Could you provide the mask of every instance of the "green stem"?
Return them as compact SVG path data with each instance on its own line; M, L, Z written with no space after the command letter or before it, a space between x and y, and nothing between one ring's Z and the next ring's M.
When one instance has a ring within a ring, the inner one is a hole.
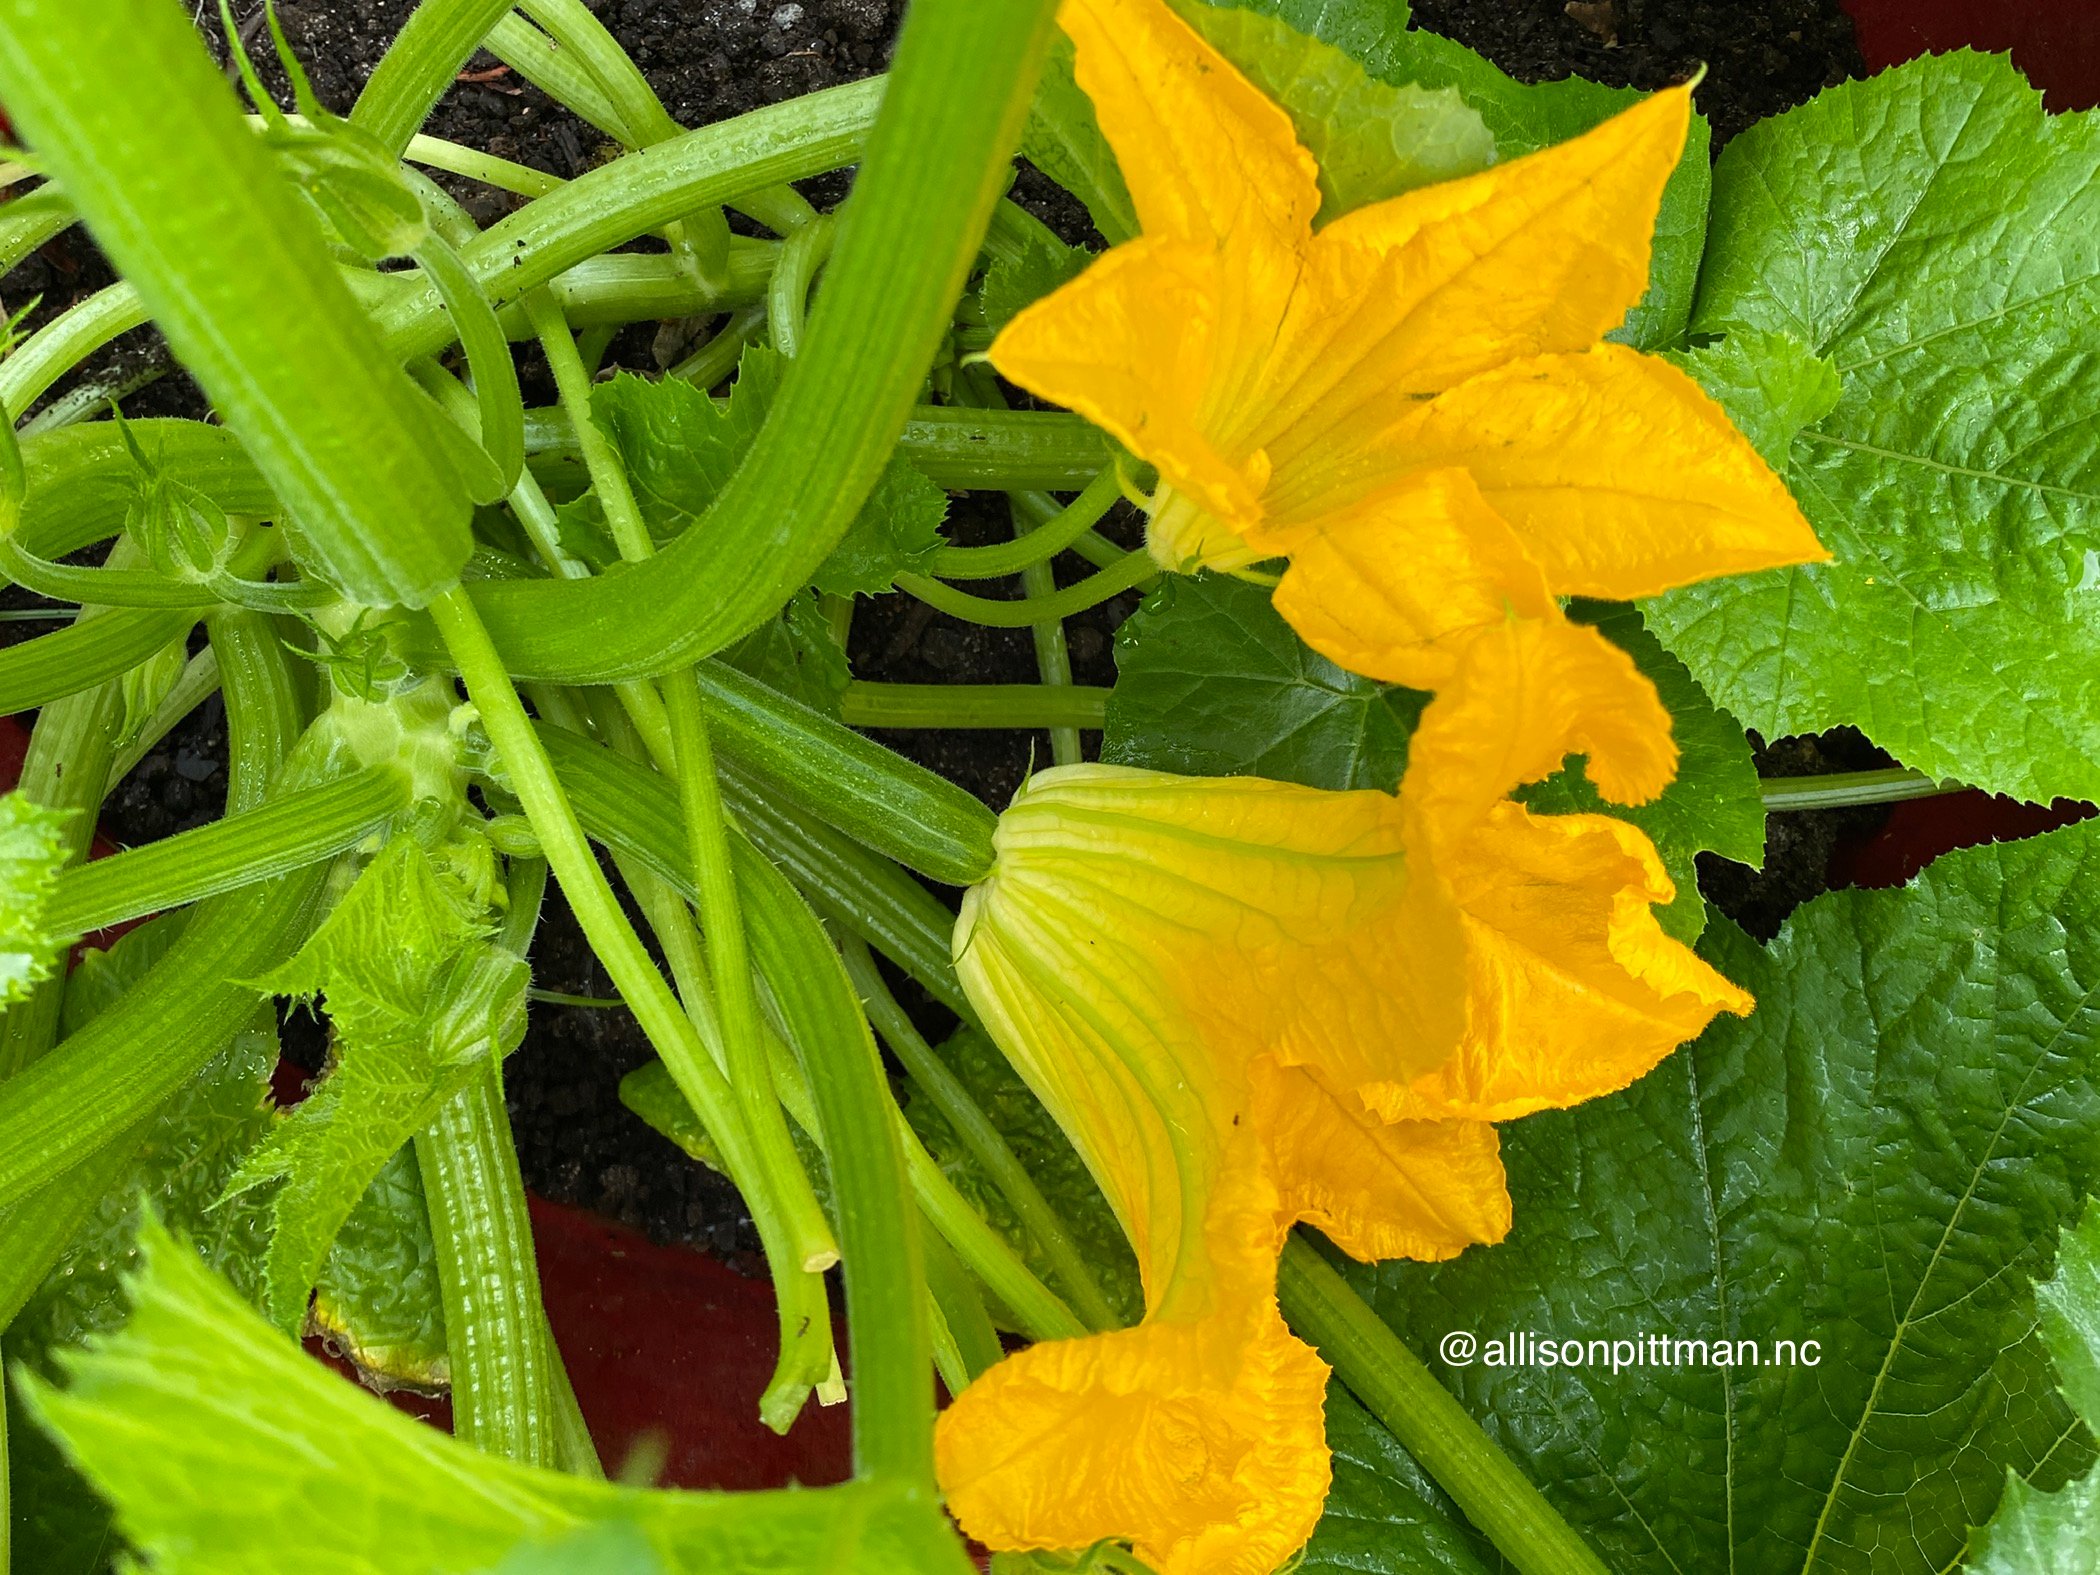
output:
M410 139L402 155L407 161L461 176L504 191L532 198L544 196L566 184L561 177L442 139L418 133Z
M850 726L861 728L1031 729L1038 728L1102 729L1111 690L1099 687L1037 684L985 685L901 684L850 681L841 699L841 719Z
M1965 783L1935 780L1922 772L1901 768L1815 776L1760 779L1760 796L1766 812L1816 810L1895 802L1965 791Z
M1312 1246L1295 1234L1287 1241L1279 1266L1278 1296L1286 1317L1439 1484L1521 1575L1608 1575L1605 1564L1469 1414Z
M738 309L700 348L669 370L667 376L690 382L703 389L711 389L726 379L735 370L745 348L765 326L768 314L763 304Z
M798 353L807 314L809 293L817 272L833 250L836 228L831 218L820 218L793 231L784 244L768 291L767 308L775 348L789 356Z
M925 1040L889 990L864 942L852 934L836 935L845 967L877 1031L1014 1209L1017 1217L1043 1250L1067 1296L1090 1327L1100 1332L1121 1324L1063 1222L968 1089Z
M1121 496L1120 480L1112 466L1098 473L1075 500L1053 516L1036 524L1012 541L979 547L944 547L935 553L928 568L931 576L946 580L998 579L1048 561L1092 530Z
M1025 627L1072 616L1155 579L1161 570L1144 550L1125 553L1121 562L1061 591L1008 602L977 597L917 574L898 574L896 586L944 613L986 626L1008 628Z
M398 156L491 28L511 10L512 0L421 0L368 78L350 115L351 122L373 135L391 153Z
M452 1377L455 1436L492 1455L548 1468L556 1463L553 1387L545 1360L544 1313L520 1173L502 1097L499 1065L491 1059L475 1069L468 1082L414 1140L436 1251Z
M464 592L456 590L433 601L429 609L511 780L512 787L589 942L649 1038L721 1148L728 1173L749 1201L770 1260L793 1266L793 1246L767 1202L767 1167L748 1139L735 1095L702 1043L698 1031L647 954L606 879L499 656ZM783 1348L779 1373L797 1365L797 1352Z
M383 764L319 785L278 796L263 805L65 872L47 902L44 921L58 933L79 934L179 906L305 867L355 845L409 804L411 785L405 772Z

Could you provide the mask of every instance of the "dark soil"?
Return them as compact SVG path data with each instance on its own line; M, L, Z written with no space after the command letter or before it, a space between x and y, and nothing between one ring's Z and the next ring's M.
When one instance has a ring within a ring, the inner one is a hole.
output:
M1823 88L1865 72L1851 21L1833 0L1413 0L1415 25L1458 39L1522 81L1552 80L1572 75L1650 90L1686 80L1703 65L1709 73L1698 93L1698 107L1713 121L1715 149L1755 122L1805 101Z
M1462 40L1524 80L1581 75L1652 89L1682 79L1703 61L1711 71L1700 97L1720 140L1862 68L1837 0L1597 0L1416 0L1417 23ZM626 1011L534 1005L529 1037L505 1069L510 1106L527 1183L545 1196L596 1210L663 1240L697 1243L748 1265L755 1247L748 1219L728 1185L678 1155L617 1101L617 1080L651 1054ZM643 68L675 118L696 125L869 73L885 65L902 4L891 0L586 0ZM899 682L1022 682L1036 676L1028 632L984 630L894 596L860 603L849 646L857 677ZM429 120L430 133L569 176L613 154L607 139L480 54ZM1874 829L1883 810L1774 816L1765 874L1706 860L1700 886L1717 906L1758 935L1771 935L1788 910L1824 887L1830 850L1841 837ZM123 842L146 840L209 818L223 800L223 772L198 772L224 759L223 713L214 703L149 756L111 801L107 828ZM324 102L343 112L411 8L410 0L283 0L279 13ZM998 807L1049 749L1044 734L889 732L882 739ZM38 323L111 281L106 262L74 231L8 279L9 300L42 293ZM557 893L552 895L534 955L536 985L596 997L610 987ZM1113 683L1113 631L1135 604L1134 593L1067 624L1075 678L1085 684ZM1864 742L1837 735L1817 741L1784 741L1759 757L1772 774L1859 769L1883 762ZM1077 203L1026 168L1015 195L1072 243L1099 245ZM84 375L109 382L166 364L151 331L140 331L95 359ZM176 372L125 398L130 414L203 414L198 391ZM1003 498L957 498L953 532L964 543L1000 540L1010 528ZM607 362L654 370L651 324L616 338ZM452 188L485 225L516 201L461 182ZM1138 523L1119 507L1108 532L1134 544ZM261 17L255 0L236 0L235 13L251 36ZM836 178L804 188L827 207L845 189ZM538 369L526 361L527 398L551 398ZM1090 571L1069 553L1056 564L1061 584ZM320 1048L305 1025L291 1050L310 1062ZM223 56L216 20L208 8L199 24ZM1018 595L1017 584L972 586L982 595Z

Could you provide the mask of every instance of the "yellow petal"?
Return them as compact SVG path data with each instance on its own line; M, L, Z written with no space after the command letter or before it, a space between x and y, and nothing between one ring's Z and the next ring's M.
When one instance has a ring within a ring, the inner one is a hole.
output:
M1543 356L1468 380L1402 418L1382 440L1382 463L1464 467L1544 569L1554 594L1633 599L1699 580L1828 557L1786 487L1694 381L1666 362L1606 343L1582 355Z
M1075 44L1077 81L1091 100L1102 132L1115 151L1144 234L1203 242L1209 249L1294 255L1309 237L1311 221L1320 204L1316 163L1298 143L1290 118L1160 0L1064 0L1058 20Z
M1132 1539L1138 1556L1161 1575L1271 1575L1312 1535L1330 1483L1322 1408L1328 1367L1284 1327L1272 1304L1251 1337L1227 1344L1202 1328L1166 1321L1099 1336L1038 1344L992 1367L941 1415L936 1432L936 1467L950 1510L967 1533L995 1549L1081 1548L1108 1537Z
M1464 470L1424 471L1312 527L1288 533L1265 528L1252 534L1253 542L1289 550L1291 561L1272 604L1310 646L1349 671L1424 690L1448 684L1471 637L1512 617L1559 618L1541 572L1508 525L1488 505Z
M1022 311L995 340L988 357L1003 376L1042 397L1067 406L1106 430L1132 451L1159 467L1165 485L1194 500L1209 514L1242 523L1260 519L1258 494L1268 475L1263 463L1251 475L1214 446L1199 420L1198 407L1211 374L1221 300L1220 263L1210 252L1187 242L1147 238L1115 249L1093 263L1080 277Z
M1386 1122L1366 1109L1361 1099L1338 1089L1309 1068L1285 1067L1265 1058L1253 1068L1253 1098L1286 1215L1315 1225L1338 1246L1364 1262L1397 1257L1433 1261L1451 1258L1471 1244L1499 1242L1511 1224L1511 1208L1493 1126L1476 1120Z
M1517 788L1555 773L1569 754L1584 755L1589 779L1608 800L1637 804L1656 797L1674 776L1677 758L1669 716L1652 684L1625 653L1592 629L1558 617L1508 620L1468 641L1452 680L1427 707L1410 742L1409 766L1400 797L1430 841L1438 866L1490 809Z
M1586 349L1622 321L1647 288L1652 234L1662 193L1682 154L1690 111L1688 87L1661 92L1579 137L1463 179L1432 185L1348 214L1323 229L1312 244L1307 273L1268 374L1273 396L1250 422L1251 442L1269 449L1280 473L1318 463L1319 449L1354 449L1421 398L1516 359ZM1293 475L1294 498L1317 488Z
M1209 1181L1188 1195L1201 1224L1176 1268L1178 1283L1134 1330L1038 1344L1003 1361L978 1378L939 1419L935 1466L950 1508L967 1533L997 1548L1074 1548L1108 1537L1128 1538L1160 1575L1269 1574L1310 1536L1329 1485L1322 1409L1327 1366L1285 1330L1274 1302L1275 1261L1285 1224L1255 1123L1180 1100L1176 1091L1162 1090L1179 1108L1184 1137L1212 1152Z
M1563 1107L1618 1090L1648 1072L1676 1046L1698 1035L1719 1011L1747 1014L1753 999L1660 929L1650 905L1670 901L1675 891L1646 836L1625 822L1601 815L1538 816L1507 802L1496 808L1460 851L1446 856L1444 870L1466 923L1469 1021L1461 1051L1435 1074L1366 1094L1388 1118L1503 1120L1541 1109Z

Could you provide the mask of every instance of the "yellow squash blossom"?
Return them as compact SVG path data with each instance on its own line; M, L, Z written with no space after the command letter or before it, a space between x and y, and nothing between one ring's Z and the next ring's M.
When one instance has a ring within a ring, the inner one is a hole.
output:
M955 936L955 965L986 1026L1079 1149L1134 1244L1145 1288L1146 1318L1129 1331L1039 1344L984 1373L943 1415L937 1437L939 1476L964 1529L995 1548L1065 1548L1121 1536L1164 1575L1266 1575L1309 1537L1325 1498L1324 1364L1285 1329L1274 1301L1275 1262L1285 1230L1303 1219L1357 1257L1441 1259L1506 1233L1511 1213L1489 1117L1572 1103L1626 1085L1722 1010L1747 1011L1749 998L1660 930L1649 907L1675 895L1645 837L1608 816L1535 817L1503 795L1556 766L1580 723L1550 702L1483 738L1499 770L1448 758L1480 724L1464 708L1483 689L1460 685L1426 710L1402 794L1331 792L1247 778L1191 779L1106 765L1059 768L1031 778L999 821L993 872L967 895ZM1653 768L1611 739L1583 735L1607 780Z
M1315 231L1317 168L1280 110L1159 0L1066 0L1059 20L1076 44L1076 71L1124 173L1143 233L1016 318L991 346L990 361L1010 380L1086 415L1159 470L1148 541L1161 564L1180 571L1291 558L1276 604L1313 646L1350 669L1393 682L1425 684L1421 621L1389 617L1403 576L1432 606L1443 599L1439 573L1453 567L1474 591L1438 617L1437 644L1502 620L1504 600L1537 603L1561 595L1637 598L1696 580L1826 556L1785 488L1704 392L1667 362L1603 340L1643 295L1658 203L1685 144L1690 90L1666 90L1568 144L1354 211ZM1466 561L1450 565L1448 504L1465 491Z

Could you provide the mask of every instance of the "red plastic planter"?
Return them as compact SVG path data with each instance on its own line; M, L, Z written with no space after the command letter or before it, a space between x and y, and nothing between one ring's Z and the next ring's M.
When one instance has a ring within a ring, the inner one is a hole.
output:
M2093 0L1843 0L1843 7L1854 19L1861 50L1869 69L1877 71L1923 54L1968 48L2011 53L2014 62L2044 94L2048 109L2059 112L2100 106L2100 4Z

